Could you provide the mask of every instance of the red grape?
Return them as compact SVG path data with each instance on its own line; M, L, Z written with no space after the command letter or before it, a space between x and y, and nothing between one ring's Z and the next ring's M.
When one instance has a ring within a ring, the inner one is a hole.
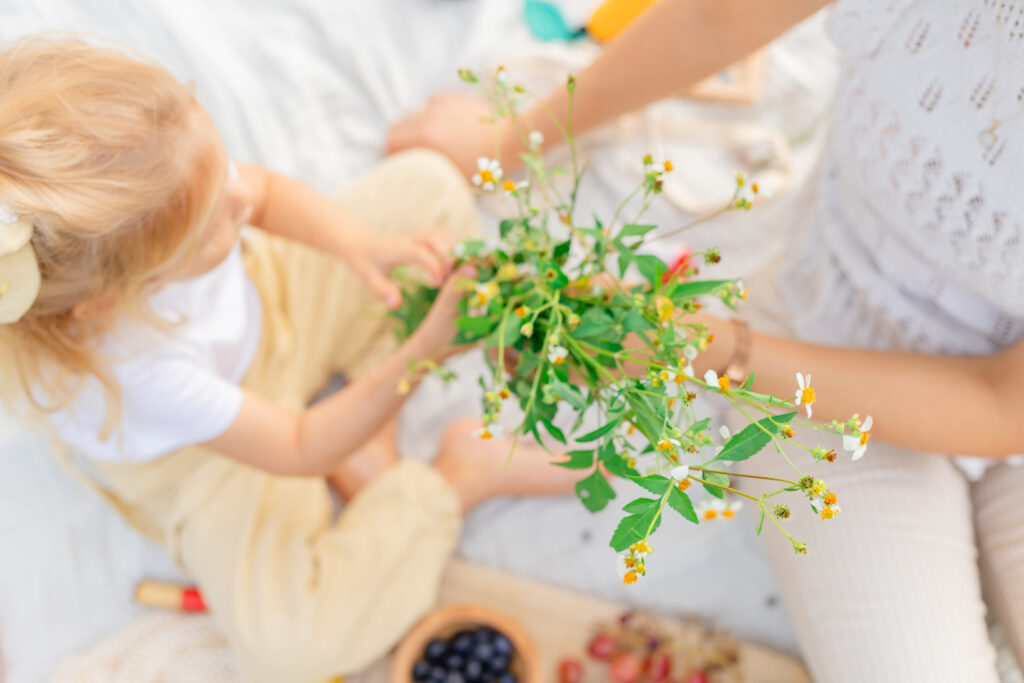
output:
M581 683L583 679L583 665L578 659L572 658L566 658L561 661L559 665L559 679L560 683Z
M622 652L615 656L611 663L610 670L611 678L617 683L635 683L639 678L641 674L643 666L641 660L636 656L629 652Z
M707 673L702 670L694 670L684 679L684 683L709 683L709 679Z
M588 648L590 656L599 660L608 660L612 658L619 649L618 643L613 636L606 634L597 634L591 641Z
M652 682L659 683L668 679L672 668L672 659L667 653L657 653L648 658L645 668L646 675Z

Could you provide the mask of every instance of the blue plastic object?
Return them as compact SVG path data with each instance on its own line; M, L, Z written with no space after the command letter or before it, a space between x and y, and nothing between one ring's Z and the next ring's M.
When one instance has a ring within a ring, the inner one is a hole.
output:
M586 33L585 29L575 30L569 27L559 8L552 3L539 0L526 0L524 8L524 18L528 27L533 35L541 41L571 41L583 37Z

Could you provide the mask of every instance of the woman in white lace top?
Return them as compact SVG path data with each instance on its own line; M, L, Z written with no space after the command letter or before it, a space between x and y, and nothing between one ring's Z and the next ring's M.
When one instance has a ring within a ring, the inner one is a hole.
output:
M937 681L991 683L998 681L981 592L981 583L1020 660L1024 654L1024 511L1016 495L1024 486L1024 471L1006 460L1024 449L1024 208L1020 189L1024 176L1024 0L841 0L830 10L829 29L844 58L830 137L801 225L797 226L783 260L751 284L752 299L743 311L758 332L710 319L717 339L700 361L720 371L737 362L737 349L751 342L744 369L755 371L758 390L787 396L794 390L792 370L812 371L821 400L815 414L832 416L868 408L877 429L866 459L818 464L809 471L842 493L844 514L835 527L794 515L793 532L813 549L810 557L796 557L786 539L768 534L773 561L812 674L817 682ZM574 125L580 131L677 91L746 54L826 4L821 0L664 0L618 38L578 80ZM447 95L395 126L389 148L423 145L439 148L470 172L477 156L494 152L494 129L479 125L482 102ZM518 138L499 124L500 146L506 167L518 157ZM528 117L548 141L558 139L556 127L543 114ZM555 93L548 102L553 112L566 112L564 93ZM750 463L761 472L773 473L772 457L759 457Z

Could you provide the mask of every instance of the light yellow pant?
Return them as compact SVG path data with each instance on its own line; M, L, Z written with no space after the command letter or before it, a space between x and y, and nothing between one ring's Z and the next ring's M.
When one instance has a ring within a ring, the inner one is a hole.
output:
M864 458L852 464L838 439L820 441L841 454L837 463L813 463L807 453L793 448L787 453L805 472L823 479L838 495L842 513L833 520L821 521L804 505L790 503L794 514L785 527L809 548L809 556L796 556L789 542L768 523L764 535L788 612L794 624L803 654L816 683L998 683L994 650L988 638L982 584L1020 662L1024 651L1024 485L1024 468L999 464L972 485L948 457L898 448L873 439ZM787 314L775 289L771 270L750 283L751 300L743 311L757 330L791 337ZM776 453L766 451L744 463L746 472L786 478L794 472ZM802 443L819 444L818 433L797 434ZM755 485L743 485L754 494L762 491ZM939 394L935 401L952 400Z
M456 494L430 466L405 461L372 482L346 506L337 522L332 520L332 501L325 479L277 477L197 448L189 448L141 465L97 465L123 513L139 529L168 548L185 571L194 578L241 661L247 679L261 682L311 683L360 669L386 652L433 603L443 567L454 547L461 522ZM244 244L246 267L261 293L265 312L260 351L242 386L293 410L301 410L334 371L352 372L387 353L395 346L384 312L370 292L333 258L288 240L258 234ZM395 235L442 226L458 238L470 235L477 227L476 205L462 177L448 161L432 152L411 151L386 160L342 194L339 201L361 221L381 232Z

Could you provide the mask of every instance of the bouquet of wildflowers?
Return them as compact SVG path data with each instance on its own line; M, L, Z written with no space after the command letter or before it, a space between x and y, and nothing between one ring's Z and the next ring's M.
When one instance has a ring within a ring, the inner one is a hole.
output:
M481 159L473 181L481 192L505 194L514 210L501 224L497 242L469 238L455 247L458 260L476 265L478 275L461 304L457 342L481 342L491 350L492 370L482 378L484 425L478 434L482 439L503 438L497 419L504 403L515 400L523 411L522 421L510 436L512 452L520 435L575 445L559 465L582 473L575 492L587 510L600 511L617 497L606 475L630 479L650 494L628 501L610 543L620 556L623 581L631 584L646 573L652 537L668 509L695 524L734 516L744 498L760 508L759 534L767 517L791 542L796 553L807 553L806 546L786 532L784 522L792 512L777 496L784 494L807 500L817 516L827 520L840 513L837 495L821 480L803 474L794 462L792 479L773 479L779 490L757 498L733 487L733 478L746 476L726 469L730 462L742 461L771 446L788 461L781 444L796 444L815 460L836 460L835 451L796 443L794 425L844 434L844 444L859 458L870 435L871 417L821 425L809 422L816 398L810 376L797 375L796 397L781 398L752 391L753 375L738 387L711 371L697 378L690 362L714 340L705 325L687 318L701 309L700 299L715 298L734 310L747 294L739 280L698 279L697 258L709 266L721 260L713 248L669 266L643 246L725 212L750 209L761 193L757 185L738 174L732 199L718 211L669 232L640 221L673 169L671 161L643 158L643 180L607 222L580 220L574 211L581 179L571 127L574 80L569 77L569 128L562 131L571 150L571 170L548 169L540 152L540 133L524 129L516 114L517 106L532 93L509 82L502 68L488 86L469 70L459 72L464 81L482 86L495 105L496 116L510 118L530 151L522 156L529 178L519 183L505 178L497 160ZM705 392L721 395L751 423L733 435L723 427L716 436L695 409L695 398ZM421 322L438 290L406 279L403 305L395 312L402 335L410 333ZM553 422L560 405L576 413L575 425L564 431ZM626 204L639 195L643 207L633 220L621 220ZM600 426L580 434L585 412L597 411ZM571 190L562 194L553 179L563 173L571 174ZM688 492L695 484L710 495L695 506ZM637 282L622 279L635 272Z

